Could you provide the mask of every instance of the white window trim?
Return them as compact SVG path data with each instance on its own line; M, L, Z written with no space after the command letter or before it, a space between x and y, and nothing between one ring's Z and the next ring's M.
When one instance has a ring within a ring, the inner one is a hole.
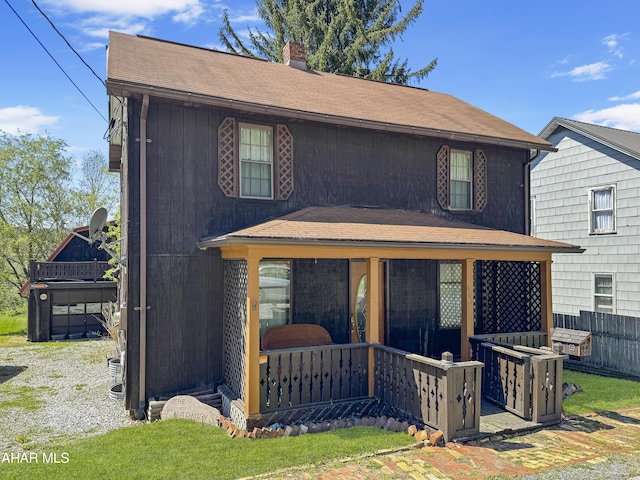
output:
M274 130L273 126L238 122L238 140L236 144L238 159L239 176L238 179L239 198L248 199L269 200L273 200L275 197L274 165L275 161L275 143ZM271 155L270 170L271 192L271 197L245 195L243 194L242 183L243 161L240 155L241 131L242 127L247 128L271 131Z
M594 312L598 312L596 301L596 296L603 297L609 297L609 295L603 294L596 294L595 289L596 282L595 280L597 275L605 276L603 275L611 276L612 286L612 292L610 296L612 299L612 308L611 312L599 312L600 313L607 313L616 314L616 289L615 274L610 272L594 272L592 278L592 287L593 309Z
M475 171L474 167L475 157L473 150L456 149L452 148L449 151L449 176L448 180L449 184L449 195L448 202L449 210L454 211L463 212L474 211L474 191ZM470 166L471 171L470 186L470 193L469 191L470 199L470 204L468 208L456 208L451 205L451 183L453 179L451 178L452 162L452 157L454 152L466 153L470 154L471 163Z
M612 234L617 232L617 195L615 183L610 185L606 185L590 188L588 196L588 229L590 235ZM602 191L605 190L612 190L613 229L595 230L593 223L593 209L594 193L598 191Z
M537 227L536 196L530 196L530 209L529 213L530 219L530 236L536 237L537 233Z

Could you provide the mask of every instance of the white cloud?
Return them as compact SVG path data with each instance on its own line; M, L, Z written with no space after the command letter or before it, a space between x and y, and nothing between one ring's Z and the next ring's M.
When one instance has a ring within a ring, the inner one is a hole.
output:
M589 64L577 67L567 72L555 72L552 74L552 78L563 76L569 76L575 81L599 80L606 78L605 74L612 68L607 62L600 62Z
M193 24L201 16L204 11L203 7L198 3L189 7L185 10L178 13L179 14L174 15L173 20L180 23Z
M628 34L617 35L619 34L612 34L603 38L602 41L603 44L608 47L610 53L616 57L621 58L624 56L623 49L619 44L620 39L626 36Z
M577 114L572 117L576 120L625 130L640 132L640 103L627 103L599 110L590 110Z
M631 94L625 96L619 97L621 96L616 96L608 98L609 101L621 101L632 100L636 100L640 99L640 91L638 91Z
M13 135L25 134L29 133L34 134L38 133L42 127L53 125L58 122L59 116L46 116L37 107L23 106L16 106L14 107L0 108L0 130Z
M134 35L147 31L147 24L137 19L121 17L123 18L108 17L103 15L97 15L82 20L79 25L79 29L86 35L92 37L108 39L109 30L115 30L119 32Z
M118 17L127 15L132 16L137 16L149 18L166 14L173 14L177 16L181 14L186 14L188 18L196 12L202 13L203 9L200 0L86 0L49 0L48 2L52 7L62 11L69 10L79 13L95 13Z

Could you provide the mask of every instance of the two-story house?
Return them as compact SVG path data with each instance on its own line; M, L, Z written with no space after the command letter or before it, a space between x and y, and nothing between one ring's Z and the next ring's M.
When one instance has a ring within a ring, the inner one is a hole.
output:
M531 181L532 211L532 234L538 237L579 244L586 250L581 256L554 254L553 295L555 322L557 326L590 331L593 335L592 355L584 359L586 364L640 376L640 366L637 361L640 350L640 233L639 197L640 177L640 133L616 129L558 117L551 119L539 136L556 147L557 152L543 152L532 164Z
M286 45L285 65L148 38L111 32L108 53L107 83L114 126L110 166L122 174L123 255L127 262L121 285L123 327L126 331L126 408L133 412L144 407L149 398L215 386L223 395L224 412L241 425L259 423L264 416L307 404L328 404L383 397L392 390L383 384L398 381L412 386L411 398L423 398L425 408L444 408L441 377L427 375L418 389L409 370L381 373L385 359L404 351L438 359L447 350L464 363L472 358L469 337L477 333L547 331L551 321L551 253L580 251L576 246L526 236L525 177L530 149L553 150L549 143L452 96L420 89L307 70L301 47ZM261 338L277 326L319 324L330 336L330 345L273 355L261 347ZM477 369L448 389L466 415L476 384Z

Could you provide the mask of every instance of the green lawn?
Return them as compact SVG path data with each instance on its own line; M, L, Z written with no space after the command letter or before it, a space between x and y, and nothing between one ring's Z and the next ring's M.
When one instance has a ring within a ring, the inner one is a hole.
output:
M563 401L563 407L565 415L577 415L596 412L620 410L629 408L640 407L640 382L613 378L564 370L563 375L563 381L573 383L580 386L584 392L576 393Z
M27 327L27 311L25 306L18 310L0 311L0 347L9 347L26 345Z
M104 435L81 440L59 447L52 446L34 447L24 453L28 456L36 453L39 462L0 464L0 477L5 478L36 478L59 479L82 478L119 479L194 479L237 478L265 473L292 466L315 464L369 452L411 445L416 441L407 434L393 433L371 427L356 427L317 434L277 439L231 439L219 428L184 420L170 420L116 430ZM50 453L55 453L59 463L42 463L42 453L51 458Z

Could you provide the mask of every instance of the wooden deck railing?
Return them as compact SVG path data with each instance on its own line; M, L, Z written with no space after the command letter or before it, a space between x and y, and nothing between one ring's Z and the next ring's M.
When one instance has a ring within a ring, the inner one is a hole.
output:
M497 345L487 342L481 342L475 336L474 347L474 358L484 364L482 391L484 397L524 419L540 423L546 423L559 420L561 416L562 386L562 368L565 355L558 355L546 350L524 346L503 344Z
M368 396L368 344L340 344L334 345L261 351L260 380L260 411L264 413L292 407L332 401L360 398Z
M103 280L104 274L109 268L108 261L95 261L73 262L42 262L30 261L30 282L68 280L99 281Z
M380 345L374 345L375 373L375 397L409 414L433 428L442 430L447 440L472 435L479 432L482 373L482 364L476 361L456 363L449 361L440 361Z

